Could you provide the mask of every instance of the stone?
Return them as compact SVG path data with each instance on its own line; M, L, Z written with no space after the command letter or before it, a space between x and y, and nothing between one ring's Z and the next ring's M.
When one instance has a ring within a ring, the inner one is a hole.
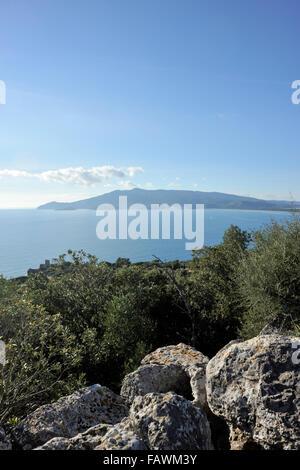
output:
M12 448L11 442L7 439L6 434L3 428L1 426L0 429L0 450L11 450Z
M41 446L34 449L35 450L94 450L102 441L104 436L112 426L107 424L101 424L88 429L88 430L83 433L80 433L74 437L68 439L63 437L56 437L50 440Z
M94 449L96 450L148 450L146 445L131 428L130 421L126 419L117 424L111 427L103 438L101 444Z
M123 400L106 387L97 384L92 386L84 388L76 392L71 395L60 398L57 402L42 406L36 410L24 419L16 426L12 432L13 438L17 445L25 450L38 447L56 437L71 438L99 424L114 424L122 420L128 413L128 409Z
M80 434L70 439L58 437L52 439L43 445L33 450L147 450L146 446L130 428L130 427L124 418L121 422L114 425L103 424L95 426Z
M150 393L143 396L139 396L135 398L130 410L128 421L133 431L145 444L150 450L211 450L212 448L210 427L205 414L202 410L196 407L188 400L183 397L172 392L166 394L160 393Z
M209 359L193 347L181 343L175 346L168 346L160 348L148 355L142 360L141 365L137 370L126 376L123 382L121 390L121 395L130 405L135 397L153 392L158 392L163 393L173 391L189 399L192 399L195 406L205 407L206 403L205 374L206 366Z
M233 341L223 348L214 358L209 361L206 371L207 379L207 394L208 404L214 414L226 420L230 430L231 449L241 449L294 450L300 448L300 363L297 350L300 346L299 338L288 337L277 334L260 335L244 342Z

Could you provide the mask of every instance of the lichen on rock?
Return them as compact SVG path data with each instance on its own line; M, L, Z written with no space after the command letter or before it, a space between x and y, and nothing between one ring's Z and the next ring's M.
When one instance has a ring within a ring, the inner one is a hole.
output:
M136 397L130 409L129 420L130 420L132 429L136 432L151 450L208 450L212 449L210 426L206 417L205 413L183 397L171 392L166 394L160 393L150 393L144 396L140 396Z
M36 410L20 422L13 431L12 435L16 444L25 449L31 449L42 445L51 439L56 437L63 438L71 438L99 424L114 424L122 420L128 413L128 409L124 402L124 400L106 387L97 384L92 386L84 388L76 392L71 395L60 398L57 402L47 405L42 406Z
M299 392L300 374L300 365L293 362L294 346L298 339L274 334L258 336L244 342L233 341L226 346L207 364L207 393L208 403L213 413L225 419L230 429L231 449L247 449L254 448L291 450L300 448L300 396Z
M125 398L128 403L132 403L136 396L143 395L153 392L158 392L162 393L172 391L192 400L195 406L205 407L206 403L205 376L206 366L209 360L207 357L193 347L180 343L180 344L160 348L149 354L143 359L139 368L132 373L126 376L123 382L121 390L121 396Z

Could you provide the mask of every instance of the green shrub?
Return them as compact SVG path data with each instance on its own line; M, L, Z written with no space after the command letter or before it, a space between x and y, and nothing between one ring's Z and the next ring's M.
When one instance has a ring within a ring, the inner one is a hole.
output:
M262 230L255 233L253 237L254 243L246 258L242 259L237 272L237 280L241 301L244 307L243 323L241 327L241 337L248 338L257 335L266 324L272 322L284 331L290 331L299 332L300 310L300 220L296 216L282 226L274 222Z
M81 359L81 350L76 344L74 336L62 324L60 314L49 315L43 307L34 305L30 301L20 298L11 301L9 306L0 309L0 324L1 338L6 344L6 362L0 371L0 425L6 425L15 421L33 410L40 405L56 399L63 394L69 394L83 385L83 376L77 377L71 372L78 365Z

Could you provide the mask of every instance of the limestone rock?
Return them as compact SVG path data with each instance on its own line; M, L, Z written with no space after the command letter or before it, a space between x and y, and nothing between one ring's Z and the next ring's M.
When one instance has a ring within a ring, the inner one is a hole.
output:
M150 450L212 450L210 427L204 412L192 405L190 401L172 392L167 394L159 393L150 393L144 396L140 396L136 397L130 409L129 422L132 429L146 445Z
M132 403L136 396L143 395L153 392L166 392L173 391L187 398L194 399L194 406L205 406L206 402L205 379L205 370L209 359L200 352L190 346L181 343L175 346L169 346L160 348L145 357L136 371L126 376L123 382L121 390L121 396L125 398L128 403Z
M10 442L7 438L4 430L0 426L0 450L11 450L12 448L12 446Z
M91 428L84 432L70 439L66 438L58 437L52 439L43 445L33 450L147 450L146 446L130 428L126 423L126 418L115 425L102 424Z
M126 419L112 427L111 427L103 438L101 444L94 449L96 450L147 450L147 446L138 436L135 432L131 430L130 422Z
M299 338L286 337L276 334L261 335L244 342L233 341L223 348L209 363L206 370L207 378L207 395L208 403L213 413L225 419L230 429L231 449L249 449L254 448L291 450L300 448L300 366L297 353L297 343L300 349Z
M101 424L88 429L88 430L83 433L80 433L74 437L70 438L56 437L47 442L41 446L40 446L33 450L94 450L102 441L104 436L112 426L107 424Z
M107 388L97 384L80 390L71 395L60 398L57 402L40 407L19 423L13 431L12 435L17 444L24 449L31 449L42 445L55 437L71 438L99 424L114 424L122 420L128 413L128 409L123 400Z

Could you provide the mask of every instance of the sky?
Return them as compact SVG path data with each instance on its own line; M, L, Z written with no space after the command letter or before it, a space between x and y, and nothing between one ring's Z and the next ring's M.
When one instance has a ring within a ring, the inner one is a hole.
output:
M51 201L72 201L97 195L116 189L144 188L185 189L231 193L269 199L300 200L300 105L292 104L292 83L300 78L299 43L300 1L296 0L87 0L14 0L1 2L0 57L0 79L6 86L6 104L0 104L0 208L33 207Z

